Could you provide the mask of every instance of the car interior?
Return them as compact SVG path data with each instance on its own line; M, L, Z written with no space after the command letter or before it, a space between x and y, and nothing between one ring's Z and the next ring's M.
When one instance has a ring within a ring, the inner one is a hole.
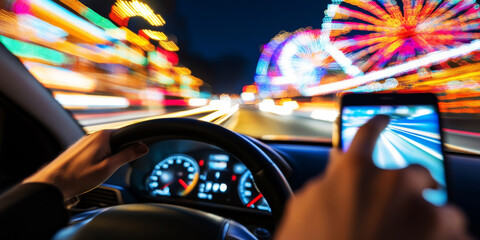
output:
M112 136L110 143L113 153L137 141L145 142L150 149L148 154L120 168L105 183L79 196L79 202L69 210L71 217L69 226L57 232L56 239L116 239L120 238L143 239L165 238L186 239L200 238L211 239L272 239L283 213L286 202L310 180L322 174L328 164L330 151L333 146L331 139L319 138L314 141L304 138L274 138L251 136L224 128L233 119L226 119L224 124L216 124L191 118L161 118L138 122L119 128ZM64 108L54 97L50 89L45 88L8 49L0 45L0 147L0 191L5 191L39 169L88 132L74 117L74 113ZM446 172L450 193L450 201L459 206L468 217L470 232L480 238L480 155L473 152L457 151L446 148ZM179 173L177 177L163 174L166 169L173 169ZM478 144L478 135L472 142Z
M242 239L268 239L272 237L276 224L281 216L286 200L290 197L309 180L322 173L328 163L329 152L332 147L331 143L295 141L269 141L256 139L232 132L217 125L190 119L163 119L130 126L119 131L112 139L112 149L118 149L129 143L140 140L145 141L150 147L149 154L121 168L101 186L80 196L80 203L70 210L72 214L71 223L73 228L111 207L126 206L124 210L120 207L117 214L106 217L103 221L115 221L123 226L135 226L130 228L103 229L114 238L120 236L179 236L182 232L172 230L197 210L221 219L230 219L240 224L237 228L231 228L231 236L238 236ZM52 159L84 134L83 130L69 114L48 93L47 89L38 87L38 83L12 54L2 47L2 93L1 169L2 189L6 189L18 182ZM448 170L453 201L463 209L468 216L471 229L475 231L480 211L479 203L480 189L476 186L479 182L480 160L479 156L447 152ZM184 196L173 193L169 197L153 191L148 179L160 176L154 171L181 159L181 164L192 163L192 159L199 159L200 170L205 166L214 166L199 176L204 183L190 190L194 193ZM201 222L215 229L220 221L195 215L198 221L191 220L197 231L205 229ZM167 218L178 212L155 208L155 203L169 207L192 210L183 216ZM164 230L156 224L154 230L144 231L150 222L169 221ZM137 217L132 217L132 211L127 206L142 206ZM105 237L104 232L94 228L90 236ZM265 197L252 202L260 193ZM160 215L148 217L146 213L154 215L158 211Z

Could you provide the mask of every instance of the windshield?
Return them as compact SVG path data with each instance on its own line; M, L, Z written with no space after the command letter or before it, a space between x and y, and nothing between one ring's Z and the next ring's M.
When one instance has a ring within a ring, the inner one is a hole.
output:
M52 92L54 98L75 117L88 133L105 128L115 128L147 119L171 117L189 117L220 124L232 130L258 138L274 140L331 141L332 125L338 114L338 97L347 92L431 92L437 95L442 116L447 148L452 151L480 154L480 40L480 10L475 1L428 0L424 1L302 0L253 1L139 0L9 0L0 2L0 42L18 57L35 78Z

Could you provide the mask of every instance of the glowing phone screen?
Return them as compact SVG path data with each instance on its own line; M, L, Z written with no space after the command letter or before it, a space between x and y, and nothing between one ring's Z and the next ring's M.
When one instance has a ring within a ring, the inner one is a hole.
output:
M447 201L446 183L443 159L442 146L439 123L439 117L434 106L428 105L406 105L384 106L381 105L377 106L345 106L342 110L342 124L341 128L342 144L343 152L348 149L359 127L376 115L381 114L390 116L390 122L386 128L381 134L376 144L373 154L373 161L376 166L383 169L400 169L412 164L418 164L423 166L428 169L433 177L440 185L439 189L428 189L424 190L423 195L426 200L436 205L444 205Z

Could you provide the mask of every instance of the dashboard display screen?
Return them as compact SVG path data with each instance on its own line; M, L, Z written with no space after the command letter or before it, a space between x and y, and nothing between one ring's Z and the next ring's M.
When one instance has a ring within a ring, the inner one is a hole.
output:
M432 176L440 185L440 189L428 189L424 190L423 195L426 200L436 205L442 205L446 203L447 199L446 184L439 121L439 117L434 106L428 105L406 105L384 106L381 105L377 106L344 106L342 110L342 122L341 129L342 147L345 152L348 149L359 127L376 115L381 114L390 116L390 122L377 141L373 155L373 160L375 165L380 168L387 169L397 169L404 168L411 164L418 164L428 169Z
M263 196L258 190L254 182L251 174L244 164L228 154L217 152L203 151L186 154L173 154L161 159L157 160L152 170L146 178L145 183L146 189L150 195L155 198L178 198L198 200L214 203L240 206L265 211L270 211L270 207Z

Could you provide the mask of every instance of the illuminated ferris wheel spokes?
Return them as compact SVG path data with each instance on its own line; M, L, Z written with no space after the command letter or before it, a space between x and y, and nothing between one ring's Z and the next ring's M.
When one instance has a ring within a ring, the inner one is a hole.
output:
M329 41L364 72L380 69L387 66L393 65L417 58L432 52L454 48L480 38L480 13L474 0L401 0L401 6L394 0L351 0L339 1L328 8L326 16L328 24L324 24L324 29L329 35Z
M284 81L293 85L301 91L305 86L318 84L321 78L326 72L325 67L334 62L333 60L325 50L325 46L320 42L320 30L308 30L293 35L285 44L278 57L278 66L283 76Z

